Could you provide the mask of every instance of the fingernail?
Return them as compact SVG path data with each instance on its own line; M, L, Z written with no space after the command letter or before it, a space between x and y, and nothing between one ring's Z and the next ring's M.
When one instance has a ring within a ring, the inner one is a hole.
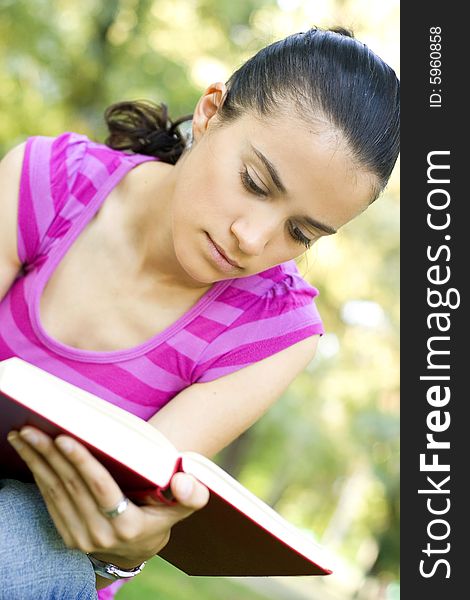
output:
M36 433L31 430L27 429L20 431L20 436L33 446L39 442L39 437Z
M65 453L71 453L74 447L74 445L72 441L67 438L59 438L55 440L55 442L60 449Z
M21 441L17 432L12 433L10 432L7 437L8 441L13 447L17 449L21 449L24 445Z
M179 495L183 500L187 499L191 496L193 489L193 483L191 479L186 478L181 480L178 484Z

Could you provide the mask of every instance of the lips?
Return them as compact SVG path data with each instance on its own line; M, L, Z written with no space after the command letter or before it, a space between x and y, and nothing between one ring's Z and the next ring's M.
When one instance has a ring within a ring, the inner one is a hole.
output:
M207 234L209 240L213 245L219 253L228 263L237 268L242 268L235 260L231 259L223 249Z
M217 249L227 261L228 262L234 266L240 268L242 267L235 261L229 258L225 252L224 252L220 246L219 246L213 241L214 244Z

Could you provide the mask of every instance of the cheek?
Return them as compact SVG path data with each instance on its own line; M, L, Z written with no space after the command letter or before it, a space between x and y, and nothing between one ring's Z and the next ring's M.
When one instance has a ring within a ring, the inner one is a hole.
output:
M178 188L174 206L175 217L185 221L189 221L200 226L212 224L212 226L219 224L229 226L243 210L244 199L242 192L234 187L234 178L219 169L202 167L200 171L187 178Z

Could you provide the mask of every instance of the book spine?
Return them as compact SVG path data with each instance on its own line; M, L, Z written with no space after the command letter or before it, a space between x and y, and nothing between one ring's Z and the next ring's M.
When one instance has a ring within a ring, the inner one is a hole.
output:
M139 505L147 504L160 503L168 505L173 505L177 503L173 496L170 486L163 488L154 488L146 490L140 490L131 492L127 492L128 497L134 502Z
M150 489L136 491L128 494L131 500L138 504L143 504L155 501L171 506L177 503L177 502L172 493L170 484L171 478L170 481L165 487L157 487ZM175 464L175 467L172 476L178 472L183 472L182 463L182 459L180 456Z

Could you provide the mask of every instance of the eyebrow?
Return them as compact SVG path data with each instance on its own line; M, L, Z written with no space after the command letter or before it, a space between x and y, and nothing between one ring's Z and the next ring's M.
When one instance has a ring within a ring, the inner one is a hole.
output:
M279 174L274 166L258 149L251 145L252 150L258 158L262 161L266 168L272 180L276 186L279 192L286 194L286 189L280 178Z
M337 233L336 229L326 224L320 222L316 220L309 217L302 217L302 221L303 220L310 225L311 225L322 231L323 231L329 235L332 235Z
M274 165L257 148L250 144L251 149L258 158L259 158L266 168L273 182L280 193L286 194L287 190L282 182L278 173ZM301 219L308 224L330 235L337 233L336 229L315 219L305 216Z

